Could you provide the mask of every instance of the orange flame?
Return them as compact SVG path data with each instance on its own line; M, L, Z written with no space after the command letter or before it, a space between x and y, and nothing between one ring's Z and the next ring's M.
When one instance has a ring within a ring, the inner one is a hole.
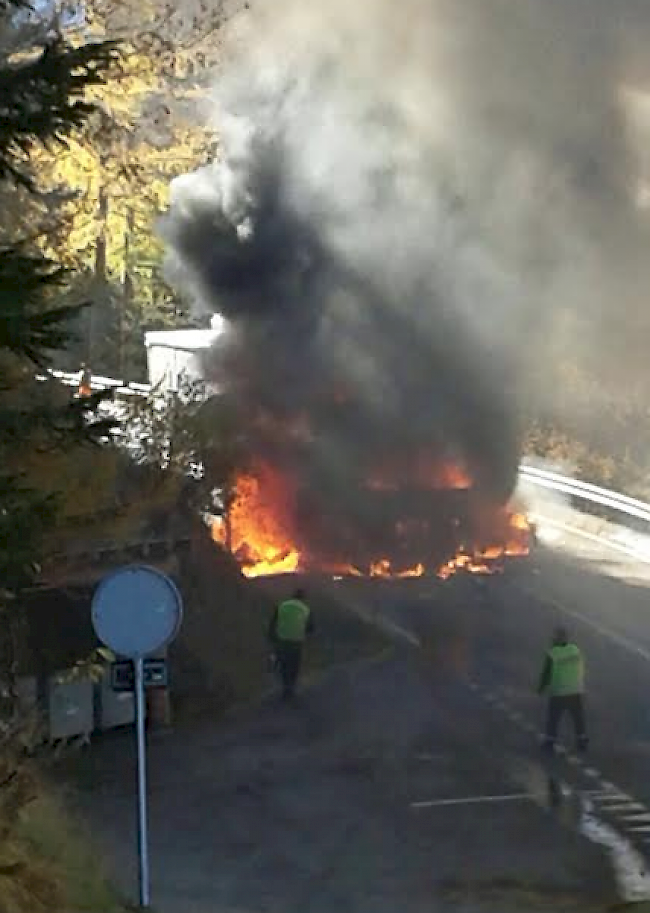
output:
M403 579L423 576L425 573L424 565L420 563L411 568L400 570L394 569L389 559L380 559L371 563L369 570L369 576L377 577Z
M243 574L250 577L296 572L300 566L300 553L293 543L290 512L294 499L294 492L286 479L266 464L258 464L250 474L242 474L237 479L234 496L227 518L217 520L212 529L213 538L230 549L241 565Z
M267 464L259 463L248 473L240 475L236 482L235 493L227 519L216 520L212 530L213 538L229 549L237 559L245 576L252 577L296 572L303 569L303 559L294 530L296 491L290 480ZM531 527L525 515L499 506L482 509L475 519L472 544L460 545L457 553L440 567L427 568L422 562L410 567L398 567L387 557L377 559L364 569L353 564L324 562L316 569L333 576L377 577L399 579L420 577L429 572L445 580L460 571L476 574L500 573L504 558L528 555L530 547ZM416 474L424 488L464 489L471 487L471 481L465 472L452 466L434 466L432 462L421 461L421 469L427 468L427 475ZM384 489L391 477L379 473L369 485L370 489ZM397 533L401 539L408 539L409 523L397 523Z

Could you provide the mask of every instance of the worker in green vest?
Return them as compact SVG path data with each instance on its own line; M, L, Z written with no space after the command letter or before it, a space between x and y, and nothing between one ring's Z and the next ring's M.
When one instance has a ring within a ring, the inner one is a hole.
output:
M578 751L584 752L588 746L585 721L584 696L585 663L581 651L577 645L571 641L565 628L559 627L555 630L551 648L547 651L537 691L541 694L547 692L549 696L545 735L543 746L549 753L555 750L560 722L566 713L570 716L573 723Z
M284 600L278 604L272 617L269 629L269 637L274 649L277 666L282 682L282 695L285 700L293 698L301 667L304 642L307 635L313 632L313 623L311 611L305 600L304 590L297 588L291 598Z

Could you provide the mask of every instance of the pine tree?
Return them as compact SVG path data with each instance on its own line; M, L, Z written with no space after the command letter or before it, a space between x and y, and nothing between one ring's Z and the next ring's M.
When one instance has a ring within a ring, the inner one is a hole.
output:
M20 592L35 581L47 533L56 522L59 493L44 486L33 487L24 469L32 454L56 453L106 437L108 424L95 418L96 398L71 400L37 378L69 339L69 321L83 305L62 305L67 274L65 268L42 254L34 243L35 227L31 238L23 233L9 240L5 234L0 257L0 561L0 625L5 632L10 626ZM24 0L0 0L0 188L18 187L35 196L38 191L29 160L37 148L64 148L72 135L79 130L94 109L87 97L87 89L104 81L118 54L115 44L108 42L71 45L63 40L55 20L43 23Z
M49 532L56 526L60 495L53 484L35 486L25 469L32 456L62 455L81 444L86 445L107 433L106 423L95 421L93 399L70 402L55 385L38 380L52 357L68 341L68 322L75 310L62 304L66 272L54 259L43 256L33 242L38 229L3 207L3 229L0 250L0 675L3 699L8 685L10 718L3 721L0 749L0 862L3 869L1 907L28 909L65 905L57 879L29 847L24 854L17 836L24 808L33 797L34 783L26 756L29 728L23 720L15 718L15 682L22 630L21 592L35 581ZM38 146L64 146L69 136L81 126L92 110L85 96L86 87L103 79L117 50L109 44L67 46L54 27L35 18L24 0L0 0L0 188L4 201L38 194L30 165L30 156Z

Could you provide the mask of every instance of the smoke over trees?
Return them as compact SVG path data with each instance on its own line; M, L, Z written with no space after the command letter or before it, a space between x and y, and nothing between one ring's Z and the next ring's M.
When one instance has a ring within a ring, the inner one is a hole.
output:
M173 183L171 209L165 224L171 278L192 292L199 311L224 314L231 328L208 365L258 431L258 447L280 447L268 429L307 416L311 430L309 457L283 454L307 486L318 486L346 502L381 454L434 452L465 465L482 490L502 500L513 485L519 453L519 419L524 409L570 414L573 405L561 385L566 367L600 377L615 398L628 396L631 372L645 392L643 365L648 335L645 252L649 221L641 200L648 169L643 154L650 123L643 50L650 33L650 11L643 2L592 0L409 0L399 5L382 0L316 5L287 0L281 4L262 2L230 32L228 51L214 94L214 124L221 141L219 160Z

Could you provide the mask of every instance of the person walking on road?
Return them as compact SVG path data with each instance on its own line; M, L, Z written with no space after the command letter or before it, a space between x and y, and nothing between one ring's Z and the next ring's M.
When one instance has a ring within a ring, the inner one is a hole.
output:
M543 745L544 749L550 752L554 752L557 741L559 726L565 714L570 716L573 723L578 751L583 752L589 747L585 721L584 696L585 664L580 648L570 640L565 628L559 627L555 630L552 645L546 654L538 688L538 694L548 693L548 704L545 735Z
M292 597L279 603L275 610L269 626L269 638L274 647L278 671L281 678L283 699L287 700L293 697L300 672L304 642L307 635L313 633L313 621L311 611L305 600L305 591L299 588L294 591Z

